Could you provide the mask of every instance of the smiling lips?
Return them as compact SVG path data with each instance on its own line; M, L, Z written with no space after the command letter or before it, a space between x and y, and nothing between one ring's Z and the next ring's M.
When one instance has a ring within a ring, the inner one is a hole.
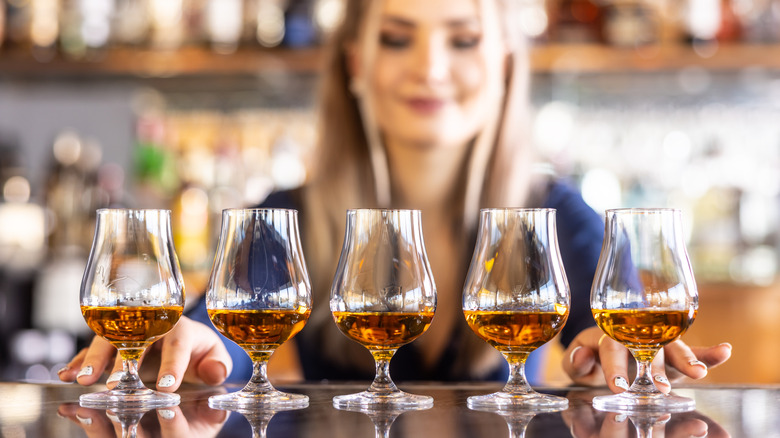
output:
M445 103L444 99L422 97L416 98L418 97L406 99L407 105L415 112L422 115L429 115L437 112L444 107Z

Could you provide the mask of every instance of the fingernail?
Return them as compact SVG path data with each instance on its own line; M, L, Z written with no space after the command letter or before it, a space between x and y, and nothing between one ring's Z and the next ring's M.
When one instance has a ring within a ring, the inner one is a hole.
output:
M69 366L65 366L63 367L57 371L57 373L58 375L66 371L70 370L70 368Z
M698 360L692 360L688 362L689 365L694 366L698 366L702 368L706 371L708 370L708 367L702 362Z
M120 423L120 419L119 418L114 412L110 411L106 411L106 417L111 421L114 423Z
M628 417L624 414L619 414L615 416L614 421L617 423L624 423L627 418Z
M669 385L669 381L668 380L665 376L661 375L656 375L655 377L654 375L654 380L659 383L665 385Z
M92 423L92 419L90 418L85 418L81 417L77 414L76 413L76 417L79 422L84 425L91 425Z
M577 351L579 351L582 347L583 346L579 346L572 350L572 351L570 355L570 363L574 364L574 357Z
M160 378L157 385L162 388L167 388L172 386L175 384L176 380L174 376L169 374L166 374Z
M91 366L86 366L82 368L81 368L78 374L77 375L77 379L83 376L89 376L93 374L93 367Z
M167 409L160 409L156 412L163 418L167 420L172 420L175 416L175 412L171 410Z
M112 373L108 378L106 382L107 383L111 383L116 382L120 380L123 374L123 371L119 371Z
M619 388L626 390L628 390L629 386L627 381L624 377L620 376L619 376L614 379L614 385Z
M733 348L733 347L730 343L722 343L717 346L724 346L730 349L728 350L732 350Z

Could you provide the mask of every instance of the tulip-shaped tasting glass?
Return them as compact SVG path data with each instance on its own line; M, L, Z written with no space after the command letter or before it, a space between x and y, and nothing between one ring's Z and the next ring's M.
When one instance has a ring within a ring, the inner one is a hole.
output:
M468 325L477 335L499 351L506 358L510 369L508 381L502 390L492 394L468 397L468 407L501 409L514 407L567 408L567 398L538 393L531 388L525 377L525 362L531 352L551 340L563 327L569 314L570 294L558 246L554 209L483 209L480 213L480 220L476 245L464 288L463 309Z
M218 331L245 350L253 361L253 374L247 385L241 390L233 393L211 396L208 403L212 407L222 409L237 409L257 407L299 407L308 405L308 396L280 392L273 387L267 378L267 362L274 351L303 328L310 314L312 306L311 288L300 241L296 210L272 209L229 209L223 211L221 231L206 298L208 315Z
M154 391L145 387L137 372L138 360L149 345L172 329L181 317L184 303L184 285L173 243L170 226L170 210L98 209L94 239L81 286L80 299L81 310L89 328L117 348L123 363L123 374L114 388L107 391L82 395L79 399L82 406L94 408L127 407L150 408L175 405L179 403L179 395Z
M679 338L694 321L698 306L698 293L684 240L681 211L672 209L618 209L606 211L605 238L591 292L591 308L598 326L610 337L626 346L638 362L637 376L629 390L620 394L594 397L593 406L602 410L661 410L667 412L676 412L694 409L694 401L684 397L663 394L654 386L650 365L657 352L665 345Z
M334 405L339 408L362 407L431 407L433 402L432 397L405 393L399 390L390 378L389 371L390 360L399 347L412 341L426 331L432 321L436 306L436 291L422 236L421 215L419 210L356 209L348 211L345 238L331 292L330 307L337 326L348 337L366 347L375 359L376 373L374 381L365 392L334 397Z

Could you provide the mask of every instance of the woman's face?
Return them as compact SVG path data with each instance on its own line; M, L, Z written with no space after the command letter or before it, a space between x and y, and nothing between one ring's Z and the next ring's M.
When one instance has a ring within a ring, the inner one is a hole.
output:
M360 64L361 49L354 51L355 72L367 71L367 78L361 78L371 94L371 103L378 127L388 144L401 142L419 147L459 147L465 145L484 128L489 118L495 114L502 99L505 74L506 51L494 2L485 2L483 8L479 0L385 0L380 12L377 34L368 30L363 33L364 38L376 38L377 51L373 64L364 70Z

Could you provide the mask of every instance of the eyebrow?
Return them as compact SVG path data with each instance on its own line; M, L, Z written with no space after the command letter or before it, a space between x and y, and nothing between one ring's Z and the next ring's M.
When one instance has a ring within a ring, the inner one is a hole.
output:
M381 22L385 23L398 25L402 27L412 28L416 27L416 23L412 21L399 16L389 15L384 15ZM480 22L477 18L471 17L466 18L458 18L445 21L445 25L449 27L466 27L480 24Z

